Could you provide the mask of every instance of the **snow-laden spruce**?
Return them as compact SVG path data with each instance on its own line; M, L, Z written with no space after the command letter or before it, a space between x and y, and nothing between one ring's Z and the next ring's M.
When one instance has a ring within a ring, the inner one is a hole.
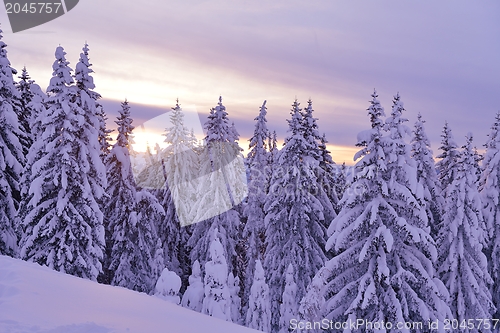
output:
M248 306L248 310L246 313L246 318L245 325L250 328L265 332L271 332L270 324L271 316L269 292L269 288L265 280L265 276L261 261L257 259L255 263L255 272L253 276L253 282L250 291Z
M411 142L412 148L412 157L416 163L417 171L417 181L421 184L423 191L423 197L425 201L425 207L428 220L431 231L431 236L436 239L442 216L444 205L444 199L441 194L440 183L438 179L432 152L429 140L425 131L424 124L425 122L422 118L421 114L418 114L417 123L416 121Z
M108 135L113 131L106 128L106 122L107 118L102 106L98 101L101 97L101 95L93 90L95 86L93 78L90 74L94 72L91 68L92 66L88 58L89 52L88 44L85 43L78 63L76 64L74 78L78 89L77 102L80 106L88 111L88 117L90 118L98 132L98 139L100 150L101 159L104 161L105 156L109 153L111 137Z
M295 281L294 275L294 269L292 264L289 264L288 268L287 268L284 281L285 281L285 285L284 290L282 296L282 302L279 309L279 319L280 333L286 333L290 332L290 322L294 319L298 319L298 305L296 299L297 299L298 287Z
M447 188L445 208L443 223L438 240L440 260L439 271L442 280L448 289L450 296L449 301L453 317L459 321L478 318L492 318L493 305L489 287L492 282L487 267L487 259L482 251L484 242L487 237L480 198L476 185L476 176L474 172L474 154L472 146L472 135L469 133L466 139L466 143L457 161L456 177ZM480 330L463 331L466 332L491 332L485 329Z
M26 67L23 67L22 71L20 76L17 77L21 80L15 85L19 93L18 102L18 118L21 132L20 141L23 147L23 153L26 157L33 142L32 131L30 125L33 121L33 119L36 115L33 113L35 112L30 106L33 96L33 92L31 91L31 87L34 83L34 80L32 80L27 71Z
M299 318L308 322L317 322L322 320L321 315L321 310L324 305L325 301L324 294L324 290L326 282L325 278L328 274L327 270L323 267L315 276L312 281L307 288L306 294L300 303L299 312Z
M240 311L241 307L241 298L239 297L240 287L240 280L238 276L235 277L231 271L228 276L227 282L229 290L231 301L230 310L231 308L231 322L241 324L241 315Z
M488 247L483 250L487 255L490 261L488 267L493 283L491 291L493 302L497 310L493 318L499 318L500 312L500 132L500 112L496 114L495 121L491 129L486 146L486 151L483 166L483 174L480 182L480 186L479 190L483 207L483 215L488 233L491 239Z
M358 134L358 146L363 147L355 156L356 163L353 187L365 191L350 191L344 196L342 209L328 230L330 237L327 243L327 249L333 249L336 255L327 262L322 273L326 273L325 302L321 315L336 322L361 319L376 322L423 322L442 320L449 315L449 308L443 300L447 293L442 283L435 276L433 264L437 255L434 242L429 234L425 209L416 195L419 185L416 178L416 169L409 159L409 148L402 138L409 133L402 117L403 106L398 96L395 97L391 115L385 127L390 132L384 136L384 112L377 95L374 91L368 110L372 128ZM413 332L427 332L425 328Z
M172 271L169 271L168 268L165 268L162 273L155 285L154 294L155 296L177 305L180 304L179 292L181 285L181 280L179 276Z
M328 228L329 224L337 215L334 208L338 205L338 196L335 191L334 166L335 164L332 159L330 153L326 148L326 138L319 134L317 122L318 118L313 117L312 99L308 99L308 107L304 109L302 113L302 120L303 126L301 127L304 139L307 143L308 149L306 152L307 155L317 160L318 164L315 168L314 172L316 176L318 185L317 191L314 195L320 202L323 208L323 211L325 228Z
M320 167L322 171L319 176L319 181L328 197L333 209L334 214L332 214L329 220L325 214L325 222L330 223L340 210L339 202L343 195L346 186L345 176L343 173L343 166L345 169L345 164L342 166L337 165L333 160L331 156L331 152L328 150L326 144L329 142L326 138L326 134L323 134L318 145L321 157L320 163Z
M129 148L133 141L131 133L133 129L128 102L124 101L117 122L118 128L118 135L115 143L106 159L108 182L107 192L108 198L105 202L106 249L105 272L102 281L134 290L150 293L155 282L154 254L156 246L156 233L152 223L165 213L153 195L144 191L137 191L133 175L129 152Z
M203 311L202 310L204 295L204 285L202 280L201 271L200 265L198 261L195 261L192 267L192 272L189 278L189 285L183 295L181 304L182 306L193 310L199 312Z
M165 141L168 145L166 149L156 152L157 160L149 169L160 174L154 177L161 177L163 184L158 188L162 188L159 193L161 202L165 212L165 217L157 222L158 235L162 242L164 250L165 265L171 270L175 271L183 280L184 285L187 285L187 281L190 263L188 250L186 248L189 235L185 227L193 223L193 212L198 194L196 178L198 165L198 157L195 151L195 143L190 133L184 124L184 114L177 100L176 106L172 108L172 113L170 117L171 126L166 129L165 136Z
M217 106L212 109L205 125L207 132L203 149L200 158L200 179L197 191L199 195L196 202L194 223L193 232L188 242L188 246L192 248L191 253L191 262L198 260L202 266L209 260L209 250L214 232L217 228L220 241L225 251L229 271L233 273L236 265L236 243L239 238L240 215L235 206L246 195L245 170L240 153L241 149L237 142L239 135L235 129L229 122L221 97Z
M101 98L100 94L94 91L95 87L92 75L93 71L91 68L92 64L90 64L88 56L89 52L88 44L85 43L79 58L79 62L76 64L74 77L77 89L76 102L80 107L86 111L87 120L93 124L95 130L99 128L100 124L97 118L97 100Z
M440 160L436 163L436 167L440 184L442 196L446 198L447 188L456 177L457 169L457 160L460 153L457 145L453 137L452 131L447 122L446 122L443 129L441 145L439 148L442 152L442 153L436 157Z
M278 145L277 140L277 134L275 130L271 133L273 134L270 133L268 140L268 145L269 155L268 163L269 165L273 165L276 160L277 163L277 157L279 150L277 146ZM270 180L272 171L271 168L268 168L268 177Z
M228 279L228 267L223 247L219 239L217 230L215 228L209 251L210 253L210 260L205 265L205 274L204 285L205 297L203 301L202 313L221 319L228 321L231 321L231 296L227 281Z
M93 123L89 123L86 111L74 102L76 98L75 86L70 86L73 82L63 48L56 47L53 77L50 81L46 103L48 107L47 114L41 121L40 127L43 131L36 142L31 148L42 150L32 154L36 159L32 165L31 184L29 191L29 201L26 207L26 214L22 222L24 231L21 254L22 259L35 262L72 275L94 280L102 270L101 262L103 257L104 239L103 217L97 202L103 194L103 178L104 168L100 159L97 138Z
M259 115L254 119L256 122L253 136L250 140L249 148L250 150L247 156L246 162L248 170L248 198L243 210L243 215L246 219L246 223L243 230L243 237L246 243L246 255L247 263L245 272L244 291L244 302L247 304L251 286L253 282L253 274L256 260L263 260L265 245L264 206L268 189L269 153L267 149L266 141L269 137L269 133L266 117L267 112L266 101L264 101L260 109Z
M0 142L0 254L15 256L17 255L17 237L15 231L17 228L14 224L16 213L20 199L20 179L24 162L23 146L19 139L24 137L21 132L17 112L19 94L14 85L13 74L17 73L11 66L7 56L6 44L2 40L2 32L0 29Z
M310 155L310 150L317 148L304 137L305 129L299 104L296 100L291 107L291 120L287 120L289 124L289 134L274 166L269 192L265 205L266 242L267 243L264 266L268 275L268 280L270 291L272 320L271 325L271 331L278 331L280 327L279 310L285 285L283 277L288 267L292 265L297 289L295 303L297 307L314 275L324 264L326 259L324 251L326 232L324 225L323 207L320 201L316 197L320 186L317 182L315 172L319 166L318 160Z
M19 219L17 231L19 239L21 239L23 232L22 223L29 212L28 209L30 200L33 195L29 193L32 179L32 167L35 162L43 156L44 152L45 141L39 139L43 133L43 129L42 124L48 114L44 102L47 96L45 94L37 84L34 83L30 85L30 101L26 106L27 109L31 110L31 116L29 119L29 126L31 130L31 138L33 142L26 157L26 162L21 176L20 187L21 201L19 206L17 218Z

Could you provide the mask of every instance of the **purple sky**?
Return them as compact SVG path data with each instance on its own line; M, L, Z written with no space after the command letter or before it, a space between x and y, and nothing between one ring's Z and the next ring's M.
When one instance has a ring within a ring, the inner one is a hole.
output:
M130 101L136 124L151 118L174 105L176 97L184 105L194 106L203 118L221 94L230 116L245 141L253 132L253 121L263 100L267 99L269 128L276 129L281 138L285 137L290 105L296 97L304 107L308 98L313 98L320 129L334 146L333 155L337 162L351 162L357 133L369 126L366 110L372 91L376 87L386 112L390 113L392 96L399 90L412 126L419 111L427 121L427 131L436 154L444 121L448 120L458 143L463 145L465 133L474 132L476 145L481 148L500 104L500 2L493 0L477 2L457 0L427 1L296 1L292 0L212 1L103 1L81 0L77 7L64 16L42 26L12 35L4 9L0 14L8 55L14 67L20 69L25 64L34 79L44 88L48 85L56 45L63 45L72 66L77 61L84 41L89 43L97 90L103 97L111 119L125 96Z

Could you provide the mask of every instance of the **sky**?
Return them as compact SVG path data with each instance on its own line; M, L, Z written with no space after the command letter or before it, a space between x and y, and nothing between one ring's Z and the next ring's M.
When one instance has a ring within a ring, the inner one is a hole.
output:
M254 120L263 101L267 100L269 129L276 130L281 142L287 134L287 120L292 103L296 99L304 106L312 98L320 132L326 133L335 162L353 164L357 133L370 126L366 110L375 88L388 115L394 94L399 92L407 110L408 125L413 126L419 111L427 122L426 129L436 156L442 128L447 120L458 144L464 144L466 133L473 132L478 149L484 144L496 112L500 110L500 2L493 0L474 2L461 0L423 1L384 0L376 1L347 0L301 1L291 0L213 1L203 0L175 1L81 0L75 8L58 19L23 32L12 34L5 11L0 9L0 19L11 65L19 70L24 66L44 90L51 78L55 47L64 46L71 67L77 62L84 42L88 42L97 91L102 95L111 126L122 101L127 98L130 103L139 145L156 138L143 139L139 132L158 131L163 121L168 127L167 117L161 115L174 106L177 98L182 106L198 114L198 126L193 116L193 127L200 126L220 96L241 136L240 145L246 149L254 128Z

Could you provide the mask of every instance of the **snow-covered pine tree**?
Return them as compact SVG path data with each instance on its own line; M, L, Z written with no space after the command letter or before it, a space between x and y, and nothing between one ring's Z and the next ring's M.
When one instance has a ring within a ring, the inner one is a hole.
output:
M332 166L335 164L332 159L330 153L326 148L326 139L319 134L317 122L318 119L313 116L312 100L308 99L308 107L304 109L302 113L303 117L302 124L303 136L309 147L307 154L318 161L318 165L314 171L316 175L318 186L316 194L314 194L323 207L324 223L326 229L330 223L337 215L334 208L338 203L338 199L333 187L334 182L331 176Z
M341 201L344 195L345 191L349 188L350 184L348 180L349 177L348 172L349 170L344 161L341 165L336 164L335 175L335 183L334 188L335 186L335 192L337 195L339 200L337 204L336 209L337 214L339 213L342 208L341 203Z
M340 210L339 202L345 189L345 177L342 173L342 168L334 162L326 145L328 142L324 133L321 138L318 146L321 158L320 163L320 167L322 171L319 176L319 181L323 188L323 190L326 194L332 206L334 214L331 214L330 221L325 214L325 222L330 223Z
M173 272L168 270L168 268L165 268L162 273L155 285L154 295L167 301L175 304L179 306L180 302L179 292L181 285L181 280L179 276Z
M176 106L172 108L172 113L170 117L171 126L165 130L165 141L168 145L163 152L165 160L161 161L167 175L167 183L175 201L177 224L184 226L192 224L193 217L192 210L196 196L196 184L194 180L197 174L197 170L198 160L191 134L184 123L184 113L177 100Z
M253 282L251 288L248 306L248 310L246 313L246 326L250 328L265 332L271 332L270 323L271 318L269 292L269 288L265 280L265 274L261 262L258 258L255 263L255 270Z
M234 207L246 192L246 185L243 181L245 170L241 157L241 149L237 142L239 135L229 123L226 110L220 97L218 105L212 109L205 126L207 133L204 148L200 156L200 181L198 191L199 195L196 206L192 208L196 211L194 221L201 221L194 225L192 234L187 244L191 249L191 261L199 260L201 265L207 262L213 233L217 228L220 241L225 251L229 271L234 273L237 261L236 252L236 242L239 238L240 215Z
M151 220L163 211L161 207L154 199L151 194L137 191L133 175L129 152L129 147L133 142L132 131L134 127L131 125L130 108L127 101L121 104L122 108L116 122L118 126L118 135L115 143L106 159L106 165L108 180L107 193L109 197L105 204L106 249L105 272L102 281L134 290L149 293L155 284L154 277L153 258L156 240L151 225ZM146 208L152 212L145 212Z
M439 148L442 152L442 153L436 157L440 159L436 164L436 169L438 174L438 178L440 182L441 191L444 198L446 198L447 188L456 177L457 160L460 153L457 145L453 137L451 129L446 121L443 129L441 145Z
M101 175L103 168L99 158L97 138L93 124L86 122L85 111L73 102L76 98L74 86L68 86L73 83L63 47L58 46L55 53L56 59L53 66L54 72L47 90L49 94L46 103L48 107L47 115L41 125L45 132L37 139L46 142L36 146L44 149L40 157L32 166L30 194L33 194L27 207L28 212L23 222L24 235L22 241L21 257L26 260L35 262L72 275L94 280L102 270L101 261L103 257L104 241L104 232L102 214L97 202L104 190Z
M158 266L156 260L159 258L155 258L157 246L157 241L161 241L157 235L156 225L157 221L161 220L165 217L165 212L162 206L158 201L157 197L153 195L150 191L143 189L136 192L136 203L137 221L136 228L138 232L136 236L132 236L130 241L135 242L137 247L136 251L141 253L135 255L139 257L139 260L144 260L145 269L151 276L152 282L154 283L156 276L155 272ZM143 281L147 281L146 277Z
M21 201L19 206L17 218L19 219L17 233L20 240L23 234L22 222L30 212L28 209L30 201L34 194L32 191L30 194L30 188L32 180L32 165L43 156L45 149L45 141L41 139L43 132L43 123L47 115L47 110L44 103L47 97L45 94L37 84L34 83L29 86L31 96L30 101L26 106L27 109L31 110L31 116L29 119L29 125L31 132L32 145L31 145L26 158L26 162L21 176L20 187Z
M500 111L495 116L495 121L491 129L488 140L485 146L486 150L483 166L484 171L481 178L479 190L483 207L483 215L485 222L486 228L491 239L487 248L483 249L489 259L489 272L493 281L491 292L493 302L497 310L492 318L499 318L500 312L500 132Z
M29 149L32 145L33 141L30 124L35 116L33 113L34 111L29 106L32 100L33 96L33 92L31 91L31 87L34 83L27 71L26 67L23 67L21 75L17 77L21 80L15 85L19 93L18 102L18 117L20 128L22 134L20 138L20 142L23 147L23 152L24 156L27 156Z
M110 150L112 145L110 143L112 140L110 135L113 131L112 129L108 129L106 122L108 119L105 110L101 104L97 103L96 108L96 116L99 123L98 132L98 138L100 146L100 150L101 158L104 161Z
M136 186L132 172L129 149L133 143L132 130L133 132L132 120L130 116L130 107L126 99L121 105L120 115L115 122L118 126L118 134L114 145L105 160L108 182L106 191L108 198L104 202L104 222L106 233L106 253L104 261L103 275L101 279L103 283L110 284L113 279L114 271L115 267L111 267L111 260L119 260L111 255L116 252L113 249L114 245L115 229L118 230L125 222L129 220L131 213L135 212L136 202Z
M168 145L164 150L158 153L160 170L154 171L160 173L164 183L160 196L166 213L164 218L158 221L158 235L162 241L164 249L165 265L179 275L183 281L183 290L187 287L190 265L189 251L187 249L187 242L189 238L188 226L193 223L193 209L196 205L197 191L197 184L196 180L198 164L198 158L191 135L184 123L184 114L177 100L176 106L172 108L172 113L170 117L171 126L166 129L165 136L165 141Z
M193 263L191 276L189 278L189 285L183 295L181 305L184 307L189 308L200 313L202 310L204 295L204 287L201 274L200 262L196 261Z
M443 319L451 313L443 299L447 291L436 277L433 266L436 256L436 248L429 233L425 211L414 194L418 185L416 178L416 169L408 160L409 150L402 137L410 131L404 127L401 113L404 109L399 98L395 98L391 116L387 121L388 136L383 135L383 121L384 111L374 91L368 110L372 128L358 134L358 146L363 147L355 156L355 177L351 189L361 188L365 191L348 191L342 200L343 208L328 230L330 237L327 243L327 249L334 249L336 254L326 265L325 303L321 315L331 320L341 322L361 319L373 322L424 322ZM427 332L425 328L414 332Z
M153 257L153 264L152 266L154 279L158 279L163 271L165 267L165 263L163 253L164 252L161 240L158 237L157 239Z
M20 199L20 178L25 159L23 152L24 148L24 136L21 130L17 115L18 111L19 94L14 85L13 74L17 73L11 66L7 56L6 44L2 40L2 32L0 29L0 143L0 254L13 256L17 255L17 237L15 233L16 226L13 224Z
M231 322L241 324L241 299L239 295L240 291L240 280L238 276L235 277L230 271L227 282L229 290L231 301L230 310L231 308Z
M101 189L106 189L107 185L107 180L106 169L104 165L106 152L105 149L109 148L109 131L107 131L104 123L104 129L102 126L105 121L102 117L103 110L98 101L102 96L94 91L95 87L94 80L91 74L95 72L91 69L92 65L89 60L89 51L88 44L85 43L80 54L79 60L75 67L74 79L75 83L75 103L83 112L84 121L91 128L92 146L89 150L89 154L91 154L95 164L95 170L93 170L93 176L100 185L99 189L92 189L101 209L104 209L105 192ZM108 138L102 138L103 133L107 134Z
M215 229L210 247L210 260L205 265L205 278L204 283L205 297L203 301L202 313L221 319L228 321L231 321L231 298L229 289L227 284L228 272L228 267L223 246L218 237L217 229Z
M268 176L266 172L269 166L269 153L267 150L266 141L269 136L266 117L267 111L266 102L265 100L260 109L259 115L254 119L256 122L253 136L251 137L249 147L250 151L247 156L246 162L248 170L248 197L243 210L243 215L246 219L246 223L244 227L242 235L244 239L246 248L246 264L243 299L244 304L247 304L251 286L253 282L253 274L256 260L264 260L263 256L265 251L265 245L264 206L268 189Z
M285 280L285 285L282 297L282 301L280 305L279 314L279 319L280 333L287 333L292 331L290 323L292 319L296 319L298 316L298 306L297 299L298 287L295 282L293 265L290 263L286 271Z
M412 147L412 157L416 163L417 171L417 181L421 184L423 191L423 196L425 203L425 208L431 232L431 236L435 239L437 238L439 227L442 220L442 216L444 205L444 199L441 194L440 185L437 175L433 158L433 154L430 146L430 142L425 131L424 124L425 122L419 112L415 126L411 143Z
M300 303L300 306L298 311L300 319L309 322L317 322L321 321L321 311L325 303L324 294L324 289L326 282L325 278L328 274L325 268L321 268L315 276L312 281L307 288L306 294Z
M480 197L476 185L476 177L474 167L474 152L472 146L472 136L469 132L466 138L466 143L458 157L455 177L447 189L443 227L441 228L438 240L439 248L439 271L442 280L448 289L450 296L449 302L453 317L459 321L478 318L491 318L494 308L489 287L492 281L488 272L487 259L482 251L487 237ZM491 332L487 329L462 330L459 332Z
M106 128L106 122L107 118L102 106L98 101L101 97L101 95L94 91L95 87L94 81L91 75L94 71L91 69L92 65L89 60L89 51L88 44L85 43L79 58L79 62L76 64L74 78L78 89L77 98L77 102L79 106L86 110L86 116L89 121L93 123L97 133L101 158L104 161L105 156L109 153L111 139L109 134L113 131Z
M100 94L94 91L95 85L91 73L95 72L91 68L92 64L90 64L88 56L89 47L87 43L85 43L79 58L79 62L76 64L74 77L77 89L77 102L80 107L86 110L88 114L87 117L91 118L95 128L99 128L99 123L96 118L97 110L96 111L97 100L101 98Z
M264 264L267 273L270 291L272 319L271 324L271 331L279 331L279 307L285 286L283 277L290 264L293 266L294 276L297 286L297 296L295 300L297 307L314 275L323 265L326 259L324 252L326 230L324 226L323 206L316 196L319 187L315 173L320 164L315 158L310 156L310 149L315 149L304 137L303 124L299 104L296 100L292 105L291 114L291 120L287 120L289 124L289 134L275 164L268 195L265 205L266 245L265 260Z
M268 142L269 158L268 165L272 165L277 161L277 157L279 150L277 146L277 135L276 131L273 131L271 135L271 132L268 139ZM269 176L268 174L269 179L271 178L271 174L272 172L271 168L268 168L269 172Z
M478 183L481 178L482 174L482 170L481 163L483 161L484 157L477 149L476 147L473 148L474 156L474 168L476 176L476 183L478 184L480 183Z

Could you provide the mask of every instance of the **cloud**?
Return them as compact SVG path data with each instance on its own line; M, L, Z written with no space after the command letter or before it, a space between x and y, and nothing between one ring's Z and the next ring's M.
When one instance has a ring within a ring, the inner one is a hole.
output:
M436 153L442 126L447 119L459 143L468 131L474 132L479 147L486 139L486 135L500 104L500 45L496 41L500 33L500 24L496 16L500 9L500 3L492 0L475 3L464 1L432 1L404 2L392 0L376 1L299 1L291 0L221 1L156 1L142 2L109 0L100 2L82 1L70 13L30 32L5 36L11 61L17 68L27 65L33 77L45 87L50 79L54 48L59 44L64 45L73 66L86 39L90 45L97 89L105 99L117 101L127 98L138 105L138 123L161 109L169 109L179 97L182 103L195 105L201 114L207 114L221 93L230 116L235 122L241 135L249 138L253 130L253 121L263 100L267 98L269 109L269 127L277 130L281 138L286 134L290 105L296 96L303 105L312 97L320 127L332 144L344 146L354 145L357 132L369 126L366 110L373 88L377 88L384 107L390 113L392 95L400 91L412 125L420 111L427 121L427 130Z

